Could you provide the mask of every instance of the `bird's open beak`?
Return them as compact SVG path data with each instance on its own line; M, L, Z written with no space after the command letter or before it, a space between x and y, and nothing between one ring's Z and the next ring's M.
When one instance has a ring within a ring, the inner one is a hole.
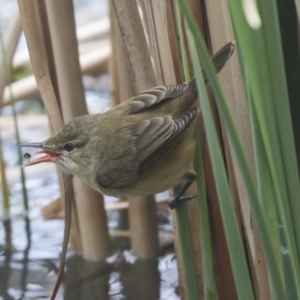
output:
M30 147L37 148L41 149L29 155L29 161L28 161L20 167L25 167L43 162L50 162L56 159L61 156L61 154L44 148L42 144L43 143L24 143L26 144L21 144L18 146L23 147ZM31 157L36 155L40 155L41 154L45 154L44 156L36 158L37 159L30 160Z

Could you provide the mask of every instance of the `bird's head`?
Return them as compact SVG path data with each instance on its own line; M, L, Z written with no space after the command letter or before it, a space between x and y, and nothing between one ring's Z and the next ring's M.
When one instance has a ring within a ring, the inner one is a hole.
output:
M38 148L39 150L33 153L31 156L39 155L39 157L29 161L22 166L24 167L44 162L54 162L66 172L76 175L83 175L90 163L89 160L89 156L88 146L91 135L91 126L89 116L82 116L75 119L66 124L55 134L43 142L39 143L24 143L19 146L24 147L29 147Z

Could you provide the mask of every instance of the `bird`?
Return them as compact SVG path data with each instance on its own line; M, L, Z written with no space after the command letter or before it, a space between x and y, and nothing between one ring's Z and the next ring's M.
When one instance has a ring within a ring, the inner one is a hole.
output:
M147 196L168 190L181 183L185 183L180 192L169 201L169 206L173 208L183 201L190 200L193 196L182 196L188 187L195 181L196 175L191 166L193 161L196 143L194 134L196 121L200 110L196 82L194 78L187 83L153 87L125 101L103 113L80 116L67 123L56 133L43 142L21 144L22 147L32 147L40 149L32 155L44 154L43 156L26 162L23 166L28 166L44 162L53 162L63 171L79 177L91 187L102 194L116 197ZM212 61L217 73L221 70L234 51L235 43L230 41L213 56ZM208 84L205 70L203 68L204 81Z

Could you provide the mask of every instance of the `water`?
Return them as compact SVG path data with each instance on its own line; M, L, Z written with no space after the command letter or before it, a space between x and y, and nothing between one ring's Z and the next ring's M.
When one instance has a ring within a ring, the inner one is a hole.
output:
M139 259L133 256L130 250L119 250L107 262L86 261L80 254L69 253L63 286L59 291L57 299L73 300L98 299L128 299L132 300L179 299L176 293L177 282L176 261L173 253L164 253L157 259ZM44 222L40 217L19 218L2 220L3 227L0 232L1 241L0 256L0 299L49 299L55 282L58 265L58 261L61 244L63 222L58 220Z
M9 184L11 203L11 212L9 218L5 217L0 207L0 299L49 299L55 283L63 237L64 220L58 219L44 221L41 214L41 209L60 196L56 170L50 163L25 169L30 208L28 215L24 215L22 190L13 127L11 117L11 110L8 106L1 112L8 117L2 117L0 122L4 156ZM57 299L83 300L104 299L127 299L132 300L179 299L177 292L178 280L176 262L171 238L165 242L158 259L140 259L131 254L129 238L113 238L114 251L112 256L106 261L86 261L80 254L69 251L66 269L63 284L58 293ZM32 107L27 102L17 104L18 111L31 114L19 117L21 136L22 140L27 142L42 141L50 135L46 116L42 114L44 109L39 109L41 115L32 115ZM85 76L84 81L89 112L94 112L105 109L109 104L108 82L109 78L107 74L97 74L93 76ZM108 6L105 1L85 0L75 0L76 19L78 27L108 13ZM0 0L0 28L4 32L8 21L17 9L16 1ZM159 212L159 228L161 232L171 234L172 230L170 216L166 209ZM120 223L124 223L124 219L118 211L110 211L108 215L108 224L111 231L120 227ZM29 101L36 109L41 100L36 98ZM18 48L22 50L26 45L23 37ZM107 197L105 201L115 201Z

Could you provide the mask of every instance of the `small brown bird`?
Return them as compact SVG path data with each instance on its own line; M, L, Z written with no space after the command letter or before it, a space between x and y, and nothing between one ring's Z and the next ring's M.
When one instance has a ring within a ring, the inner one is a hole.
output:
M188 83L154 87L134 97L103 113L78 117L64 125L57 133L42 143L36 143L22 144L21 146L40 148L35 154L45 154L44 156L28 162L23 166L27 166L43 162L54 162L64 171L80 177L90 186L101 193L117 197L138 196L146 196L167 190L182 182L186 182L180 193L169 203L172 208L181 200L186 200L191 198L181 196L195 179L195 173L190 168L195 148L194 125L199 109L195 78ZM215 54L213 61L215 68L219 72L231 56L234 50L234 43L230 42ZM204 69L205 82L207 82Z

